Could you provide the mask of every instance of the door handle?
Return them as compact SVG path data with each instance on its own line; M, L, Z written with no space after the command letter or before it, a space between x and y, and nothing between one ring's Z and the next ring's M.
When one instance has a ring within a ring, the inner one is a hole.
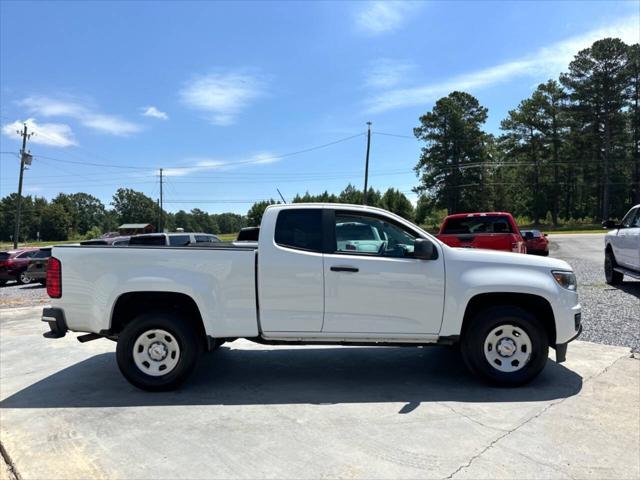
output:
M355 267L349 266L331 266L330 269L331 271L340 272L352 272L354 273L359 271L359 269Z

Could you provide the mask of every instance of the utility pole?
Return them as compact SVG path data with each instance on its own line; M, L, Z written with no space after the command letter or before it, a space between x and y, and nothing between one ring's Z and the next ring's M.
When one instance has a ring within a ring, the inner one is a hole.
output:
M19 237L21 216L22 191L23 179L23 174L25 167L25 161L27 157L26 150L26 141L32 135L27 133L27 126L25 122L23 131L18 130L17 133L22 136L22 148L20 151L20 169L18 191L17 206L13 242L13 248L17 250Z
M160 168L160 210L159 231L163 233L163 170L164 169Z
M371 122L367 122L368 127L367 140L366 158L365 169L365 179L364 184L363 201L363 205L367 206L367 201L368 179L369 157L370 150L371 132Z

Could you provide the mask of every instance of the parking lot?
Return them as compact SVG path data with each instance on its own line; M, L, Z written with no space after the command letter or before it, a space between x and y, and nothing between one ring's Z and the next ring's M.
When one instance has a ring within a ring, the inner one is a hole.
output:
M136 390L119 375L114 354L115 344L105 339L79 345L73 333L57 341L42 338L44 327L39 320L40 304L46 301L43 288L29 286L0 288L0 430L3 452L10 465L1 475L25 478L338 478L640 478L640 360L630 352L640 348L640 282L626 282L620 289L605 285L602 269L602 235L556 235L552 239L552 254L573 264L578 277L585 329L580 341L570 344L567 363L550 362L539 378L523 389L498 389L485 386L467 373L458 354L450 348L270 347L237 340L204 357L193 379L178 392L151 394Z

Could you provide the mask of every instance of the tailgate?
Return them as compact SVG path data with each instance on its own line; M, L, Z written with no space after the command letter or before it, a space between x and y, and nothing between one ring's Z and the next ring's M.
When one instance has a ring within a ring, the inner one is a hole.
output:
M512 244L517 240L513 234L491 233L482 233L480 234L445 234L437 235L437 238L452 247L472 248L476 248L497 250L512 251Z

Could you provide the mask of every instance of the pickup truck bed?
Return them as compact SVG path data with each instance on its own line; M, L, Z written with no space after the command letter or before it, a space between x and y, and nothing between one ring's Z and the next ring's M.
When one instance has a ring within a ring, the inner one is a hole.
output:
M459 343L467 366L487 381L503 385L521 385L536 376L546 363L548 347L555 348L558 361L564 361L567 344L580 333L580 312L574 275L569 265L560 260L484 250L450 248L408 221L383 210L355 205L319 204L272 205L265 211L257 243L216 244L207 246L169 247L140 246L120 248L101 246L55 246L47 271L47 290L53 302L42 313L50 328L49 337L62 337L67 331L88 332L79 338L82 342L103 337L117 341L117 360L122 373L134 385L151 391L179 386L193 369L200 353L240 337L271 344L311 343L322 344L434 345Z

